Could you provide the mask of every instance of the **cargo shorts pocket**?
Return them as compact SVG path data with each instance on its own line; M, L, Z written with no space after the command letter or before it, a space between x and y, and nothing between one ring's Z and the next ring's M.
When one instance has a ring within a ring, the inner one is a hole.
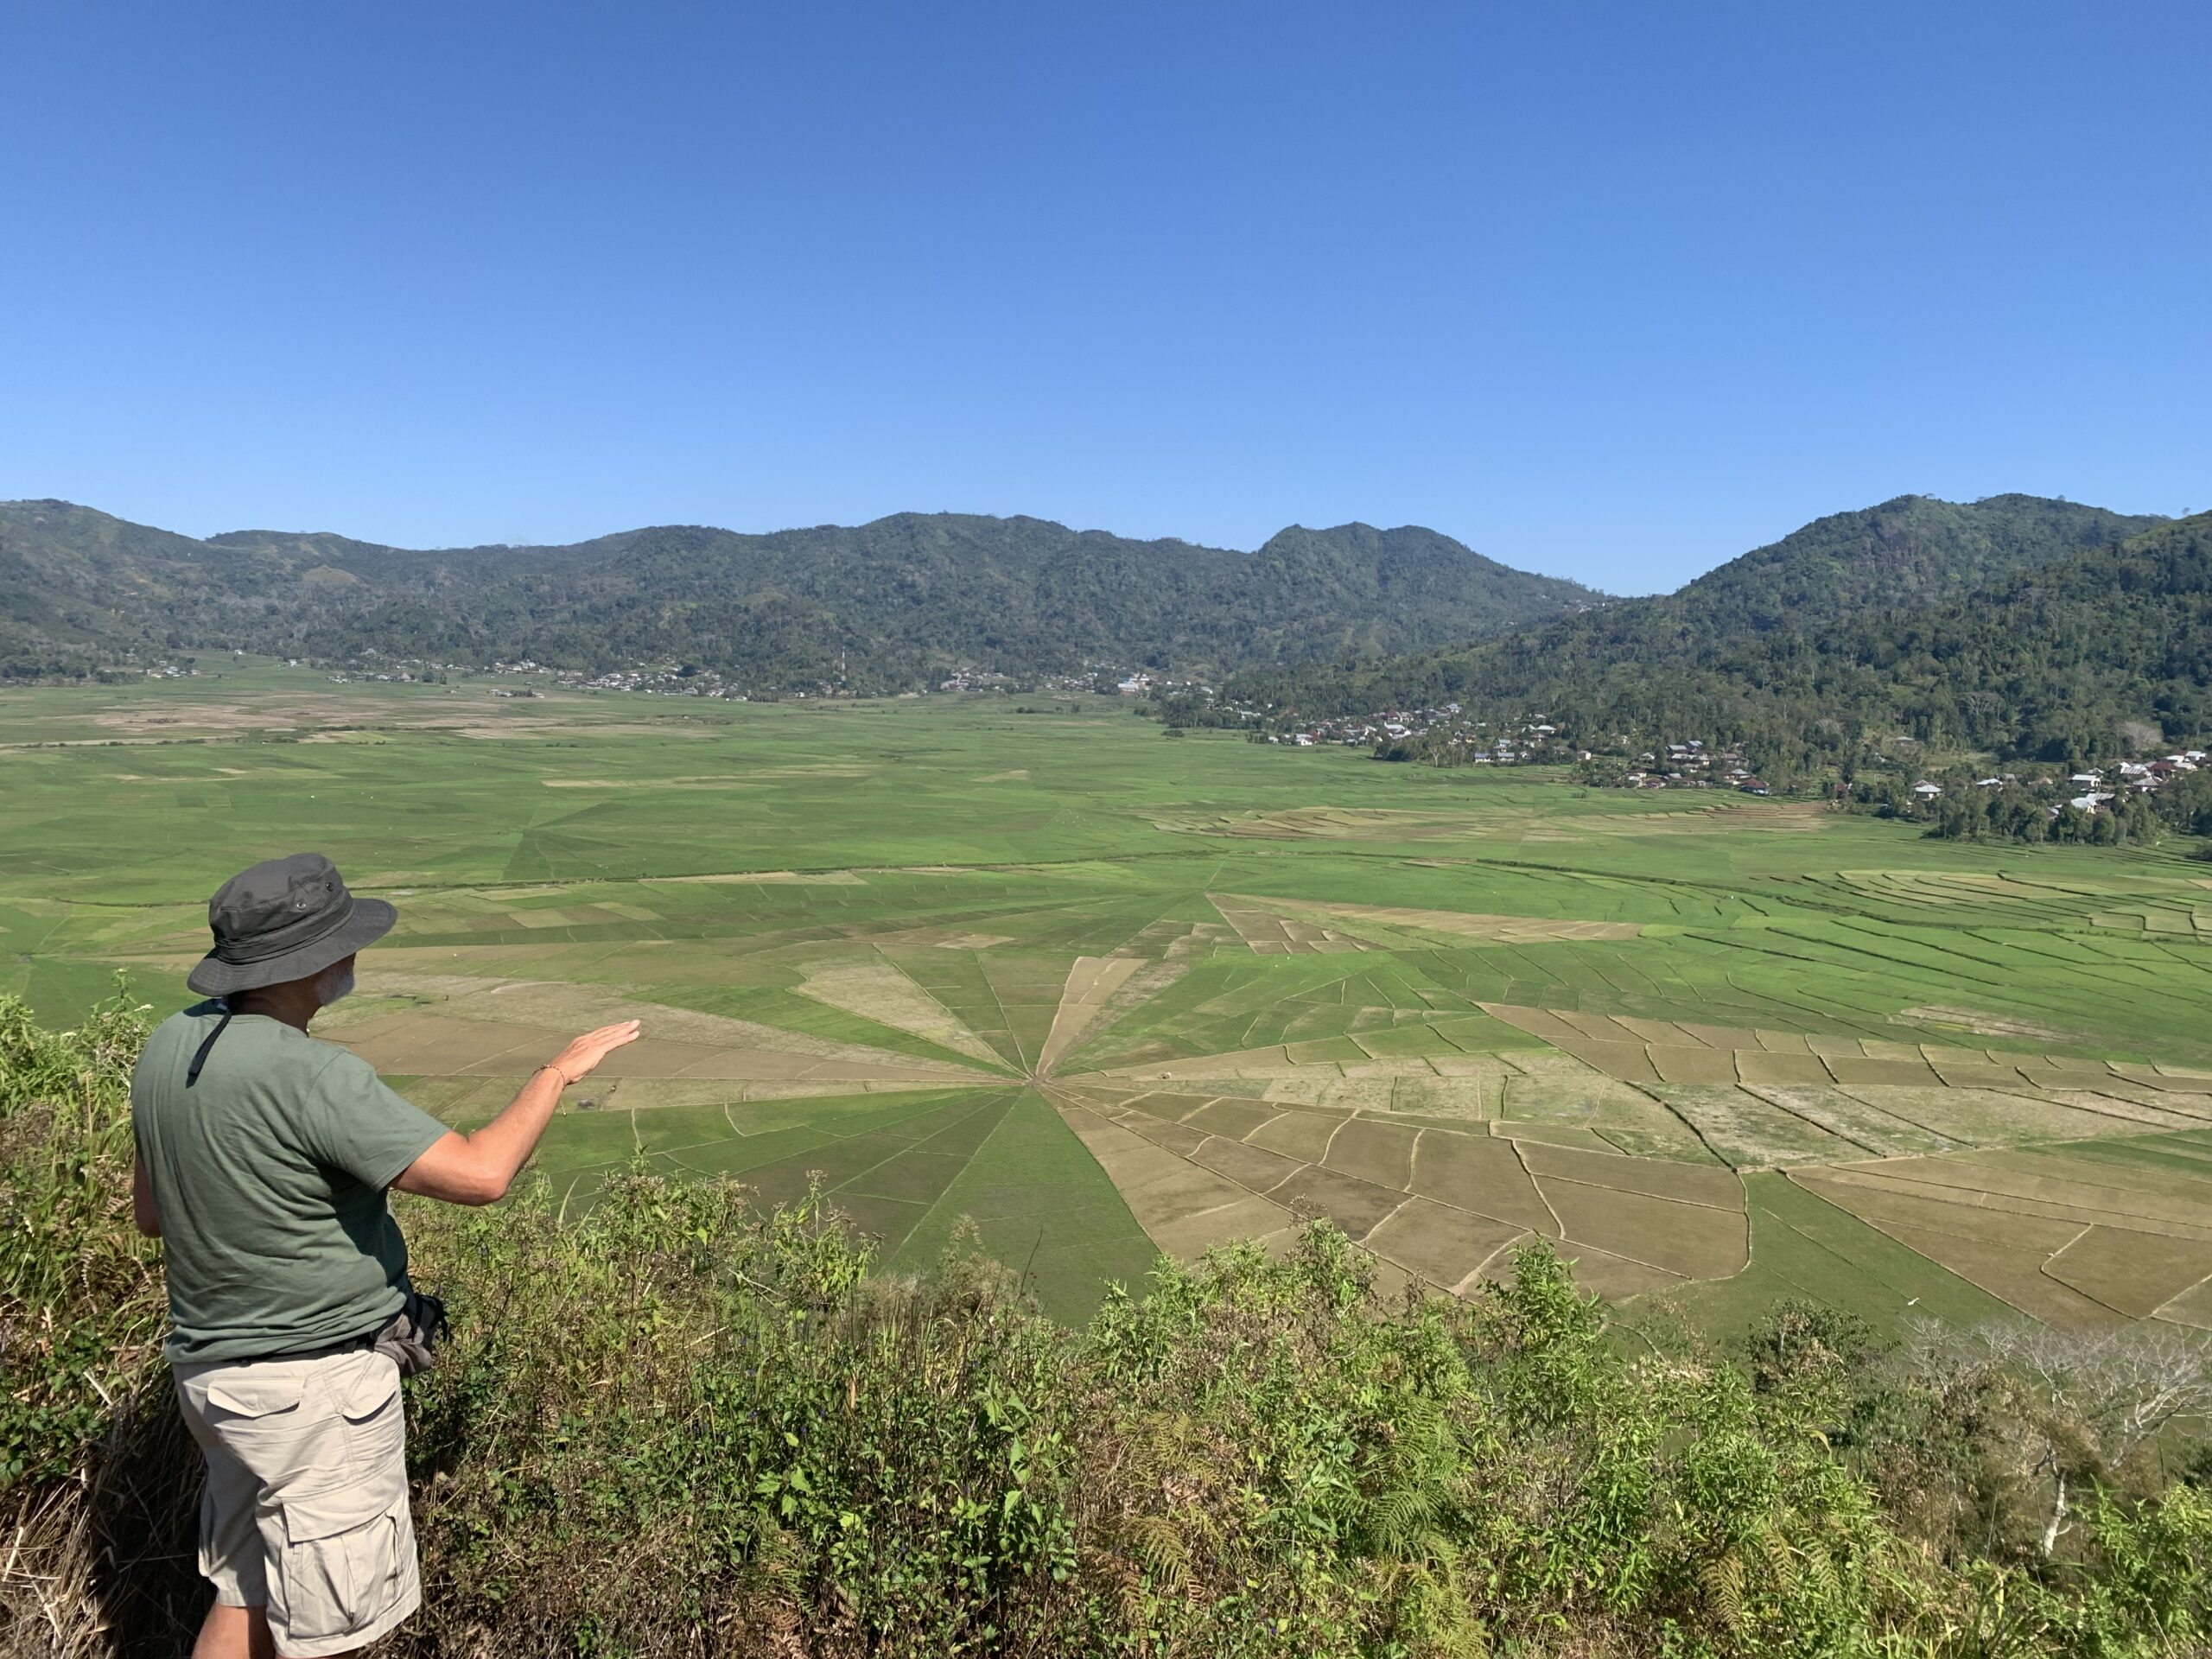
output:
M396 1363L384 1354L370 1352L361 1356L352 1376L332 1379L337 1411L343 1422L349 1463L356 1469L368 1467L381 1470L386 1464L404 1462L405 1433L399 1371Z
M409 1592L415 1583L414 1541L404 1482L378 1471L368 1477L316 1491L288 1495L280 1503L284 1539L279 1584L271 1584L270 1617L281 1646L355 1635L379 1625Z

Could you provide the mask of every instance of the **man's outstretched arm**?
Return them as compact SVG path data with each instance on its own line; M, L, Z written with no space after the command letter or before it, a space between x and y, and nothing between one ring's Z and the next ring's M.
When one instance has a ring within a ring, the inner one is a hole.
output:
M491 1204L503 1198L542 1135L564 1088L588 1076L609 1052L638 1039L640 1023L634 1020L601 1028L573 1039L553 1061L531 1075L512 1102L492 1122L469 1135L449 1132L431 1145L392 1183L403 1191L449 1202L476 1205Z

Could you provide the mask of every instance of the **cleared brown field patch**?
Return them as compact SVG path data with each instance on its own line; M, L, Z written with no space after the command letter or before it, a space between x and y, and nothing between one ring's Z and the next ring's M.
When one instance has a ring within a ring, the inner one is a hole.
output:
M915 1064L884 1063L792 1055L786 1052L705 1049L684 1046L692 1057L675 1071L655 1074L691 1078L721 1078L736 1081L789 1077L797 1080L873 1082L951 1086L975 1082L974 1075ZM610 1075L622 1075L613 1060L609 1059ZM632 1051L645 1048L643 1039Z
M1746 1200L1741 1179L1733 1171L1717 1166L1694 1166L1532 1144L1520 1149L1521 1159L1531 1174L1540 1179L1549 1176L1738 1213L1744 1211Z
M1744 1215L1618 1188L1590 1185L1569 1179L1539 1178L1538 1184L1559 1218L1566 1244L1584 1244L1687 1278L1721 1278L1740 1271L1749 1262L1748 1222Z
M2131 1318L2151 1318L2161 1306L2212 1275L2212 1242L2177 1238L2106 1226L2094 1226L2045 1262L2044 1271L2067 1286Z
M855 960L810 963L793 989L801 995L849 1014L907 1033L995 1069L1004 1065L1003 1058L939 1001L893 963L878 957Z
M1518 1229L1556 1235L1559 1223L1529 1176L1512 1141L1433 1130L1422 1135L1416 1149L1409 1183L1412 1192L1425 1198L1497 1218Z
M1325 1166L1382 1186L1404 1191L1409 1185L1416 1144L1423 1132L1404 1126L1357 1117L1344 1123L1327 1148Z
M2012 1061L2017 1070L2036 1088L2052 1090L2097 1090L2116 1084L2126 1089L2138 1089L2145 1086L2120 1077L2102 1063L2074 1061L2064 1057L2020 1055Z
M1977 1088L2003 1091L2027 1091L2037 1086L2015 1067L1974 1061L1956 1062L1938 1059L1929 1063L1944 1085L1954 1088Z
M1621 1148L1591 1128L1567 1123L1547 1122L1523 1122L1509 1119L1494 1120L1490 1127L1491 1136L1517 1144L1537 1143L1565 1147L1601 1154L1618 1154Z
M1737 1082L1736 1058L1732 1050L1664 1046L1655 1044L1647 1051L1651 1064L1661 1079L1668 1083L1732 1085Z
M1323 1162L1331 1140L1348 1120L1338 1115L1288 1109L1246 1135L1247 1142L1306 1163Z
M1948 1067L1957 1065L1985 1065L1990 1062L1986 1050L1929 1043L1916 1045L1918 1055L1940 1073Z
M1645 1045L1630 1040L1605 1040L1575 1039L1560 1040L1559 1046L1563 1052L1607 1076L1624 1081L1640 1082L1662 1080Z
M1500 1113L1524 1122L1552 1119L1564 1122L1603 1122L1637 1125L1666 1113L1644 1090L1611 1077L1573 1056L1560 1052L1521 1052L1509 1058L1512 1071L1505 1079Z
M1475 1277L1491 1257L1528 1236L1526 1230L1415 1197L1409 1198L1369 1233L1365 1247L1440 1288L1454 1291Z
M1581 1040L1586 1033L1548 1010L1527 1006L1483 1002L1476 1005L1484 1012L1541 1040L1556 1045L1563 1040Z
M675 737L694 741L704 741L715 735L710 729L641 723L611 722L603 724L556 718L541 720L505 715L494 721L474 720L448 727L455 735L480 741L535 741L560 738L631 735L660 738ZM445 723L425 721L424 725Z
M1192 1126L1240 1141L1279 1116L1277 1108L1255 1102L1229 1098L1217 1098L1187 1115L1185 1121Z
M2055 1325L2078 1327L2118 1323L2121 1318L2107 1306L2041 1272L2043 1256L2024 1252L2012 1243L1967 1236L1892 1221L1876 1220L1869 1224L2031 1317Z
M1176 1093L1170 1091L1151 1091L1123 1096L1118 1103L1122 1106L1153 1116L1180 1122L1214 1099L1213 1096Z
M1995 1154L1976 1158L1925 1158L1847 1166L1833 1172L1835 1178L1955 1204L2021 1213L2081 1224L2103 1224L2212 1242L2212 1183L2187 1183L2181 1192L2107 1182L2071 1175L2069 1166L2088 1160L2051 1160L2058 1167L2038 1169L2001 1161L2006 1154Z
M486 982L484 990L452 1000L448 1011L466 1016L487 1017L576 1032L631 1018L641 1020L648 1036L712 1047L782 1052L893 1066L949 1079L976 1077L976 1071L951 1062L934 1062L866 1045L819 1037L757 1022L636 1000L606 987L542 981Z
M1295 1073L1299 1069L1282 1045L1265 1048L1228 1052L1172 1060L1109 1067L1095 1073L1080 1074L1103 1078L1131 1077L1165 1081L1223 1076L1271 1076Z
M1315 1094L1298 1096L1299 1100L1319 1108L1349 1113L1388 1113L1390 1109L1393 1095L1399 1079L1389 1075L1363 1077L1344 1077L1325 1082ZM1270 1087L1267 1095L1270 1100L1287 1100L1293 1097L1287 1088Z
M1751 1168L1844 1162L1879 1149L1860 1146L1739 1088L1694 1084L1654 1084L1654 1091L1692 1124L1712 1151L1735 1168Z
M1224 898L1239 905L1357 931L1363 925L1378 926L1394 932L1433 935L1497 943L1534 943L1555 940L1600 940L1633 938L1643 931L1638 924L1580 920L1243 896L1225 894L1216 896L1217 908Z
M1203 1131L1192 1128L1178 1122L1152 1117L1133 1111L1122 1115L1117 1121L1143 1139L1179 1157L1188 1159L1211 1138Z
M1846 1090L1829 1084L1802 1086L1758 1086L1747 1090L1767 1103L1878 1155L1947 1152L1979 1143L1974 1136L1947 1134L1929 1125L1929 1116L1940 1121L1946 1116L1941 1109L1924 1115L1917 1105L1900 1103L1893 1112L1865 1097L1882 1091Z
M1681 1028L1699 1041L1709 1046L1732 1051L1756 1051L1762 1048L1761 1033L1752 1028L1721 1026L1684 1021L1679 1023Z
M1359 952L1369 949L1364 942L1321 925L1287 918L1253 904L1239 902L1226 893L1207 895L1222 918L1255 954L1272 955Z
M2046 1091L2055 1099L2085 1110L2119 1114L2139 1121L2194 1129L2212 1122L2212 1098L2189 1092L2160 1091L2114 1075L2096 1081L2091 1089L2056 1088Z
M1569 1262L1574 1281L1581 1289L1618 1301L1686 1283L1681 1275L1642 1262L1628 1259L1587 1244L1562 1243L1559 1254Z
M1828 1085L1832 1079L1819 1058L1802 1049L1794 1052L1773 1052L1762 1048L1738 1050L1733 1053L1738 1081L1745 1085Z
M1867 1058L1919 1067L1928 1064L1928 1056L1921 1045L1867 1038L1861 1039L1861 1051Z
M2113 1307L2048 1270L2052 1260L2088 1237L2095 1223L2031 1212L2048 1207L2034 1201L2006 1199L2012 1208L1995 1208L1979 1194L1955 1193L1941 1198L1925 1185L1917 1193L1904 1192L1872 1171L1836 1171L1819 1176L1799 1170L1791 1179L2034 1319L2058 1325L2083 1325L2115 1322L2124 1316ZM2094 1278L2111 1246L2089 1246L2082 1261L2082 1276ZM2145 1251L2166 1249L2162 1240L2139 1234Z
M2065 1141L2190 1127L2190 1120L2099 1096L2065 1100L2043 1091L2002 1092L1981 1090L1855 1085L1843 1092L1891 1116L1921 1124L1951 1140L1974 1146L1994 1146L2036 1141Z
M1399 1080L1393 1088L1389 1109L1436 1118L1482 1122L1496 1116L1502 1107L1508 1068L1502 1062L1465 1057L1431 1057L1430 1065L1443 1075L1434 1078L1406 1077Z
M1909 1007L1899 1011L1898 1019L1958 1027L1980 1036L2023 1038L2035 1040L2061 1042L2075 1039L2078 1035L2046 1025L2017 1018L1990 1014L1965 1007L1935 1005Z
M1999 1244L2037 1262L2063 1249L2082 1232L2088 1223L2026 1214L1971 1201L1972 1194L1954 1197L1923 1186L1915 1191L1870 1170L1791 1171L1791 1179L1872 1224L1885 1227L1891 1223Z
M558 1029L426 1014L399 1014L329 1033L325 1039L353 1050L380 1071L426 1076L453 1075L487 1064L503 1055L512 1054L524 1062L559 1052L568 1036Z
M1648 1120L1631 1124L1608 1122L1593 1131L1607 1152L1623 1154L1631 1158L1707 1167L1726 1168L1726 1161L1707 1147L1688 1122L1656 1103Z
M1326 1067L1342 1072L1348 1064L1375 1067L1371 1056L1344 1037L1332 1036L1287 1042L1284 1047L1285 1057L1295 1065ZM1385 1069L1427 1070L1426 1061L1385 1063Z
M1910 1060L1858 1058L1836 1054L1822 1056L1833 1079L1840 1085L1863 1084L1917 1087L1942 1087L1942 1080L1923 1059L1916 1055Z
M1039 1071L1048 1073L1101 1022L1117 991L1146 965L1142 958L1079 957L1070 969L1055 1016L1039 1057Z
M1956 1217L1929 1221L1966 1235L2009 1237L2023 1230L2012 1223L2026 1221L2049 1224L2075 1232L2095 1224L2136 1225L2161 1231L2171 1230L2171 1224L2121 1218L2107 1209L1918 1182L1895 1182L1878 1167L1838 1172L1838 1178L1875 1191L1954 1205L1961 1217L1980 1217L1975 1224Z
M2157 1311L2157 1318L2173 1323L2212 1332L2212 1281L2197 1285L2171 1300Z
M2177 1223L2212 1229L2212 1158L2200 1162L2168 1140L2159 1147L2173 1163L2155 1165L2100 1155L2101 1145L2031 1147L1984 1154L1980 1160L1993 1169L2054 1180L2126 1213L2153 1216Z
M1627 1042L1641 1046L1645 1039L1634 1029L1607 1014L1589 1013L1573 1009L1554 1010L1556 1017L1585 1039L1604 1042Z
M281 728L353 726L364 718L361 701L338 694L291 693L269 697L243 697L229 702L194 702L188 707L164 703L124 704L91 715L92 725L137 735L190 731L231 732ZM481 705L472 705L465 713L449 704L435 705L425 702L411 707L384 703L378 708L378 725L433 728L481 717Z
M1267 1193L1310 1167L1296 1160L1232 1139L1212 1135L1205 1140L1187 1155L1198 1165L1225 1177L1256 1192Z
M1444 838L1466 833L1496 820L1491 817L1443 816L1409 810L1319 806L1234 814L1182 813L1153 818L1154 827L1164 831L1243 838L1286 840L1386 841Z
M339 1031L330 1039L352 1049L381 1071L417 1076L476 1075L529 1071L560 1051L573 1030L418 1014L395 1015ZM975 1075L870 1050L863 1059L786 1050L724 1047L647 1036L608 1057L600 1075L610 1082L626 1078L726 1079L735 1082L818 1081L943 1083Z
M1300 1213L1323 1216L1336 1223L1355 1241L1363 1241L1369 1231L1404 1201L1407 1195L1319 1166L1304 1166L1267 1193L1268 1198Z
M1062 1105L1058 1112L1112 1180L1140 1225L1160 1249L1183 1259L1193 1259L1213 1244L1240 1237L1263 1237L1281 1233L1293 1220L1287 1211L1084 1109Z
M2109 1068L2114 1076L2161 1093L2186 1097L2177 1105L2194 1104L2212 1093L2212 1078L2198 1073L2166 1067L2112 1062Z

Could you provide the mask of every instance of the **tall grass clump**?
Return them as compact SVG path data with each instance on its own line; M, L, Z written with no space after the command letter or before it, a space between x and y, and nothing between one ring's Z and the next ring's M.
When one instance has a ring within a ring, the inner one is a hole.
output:
M2212 1509L2174 1418L2152 1440L2101 1432L2061 1370L2115 1360L1994 1332L1891 1351L1827 1309L1782 1308L1742 1350L1718 1353L1681 1330L1625 1342L1547 1248L1522 1252L1510 1281L1470 1300L1378 1300L1344 1236L1318 1224L1280 1258L1245 1246L1158 1270L1076 1331L1042 1319L968 1236L929 1274L893 1277L819 1195L765 1214L734 1184L630 1173L566 1216L541 1187L489 1211L406 1203L418 1279L448 1296L455 1330L440 1367L407 1389L426 1606L387 1651L410 1656L1306 1656L2190 1655L2212 1652ZM8 1471L0 1503L0 1656L178 1654L205 1603L191 1563L196 1462L175 1422L161 1361L159 1256L130 1231L124 1080L143 1026L123 1001L60 1033L0 1000L0 1175ZM2179 1349L2151 1355L2170 1374L2192 1363Z

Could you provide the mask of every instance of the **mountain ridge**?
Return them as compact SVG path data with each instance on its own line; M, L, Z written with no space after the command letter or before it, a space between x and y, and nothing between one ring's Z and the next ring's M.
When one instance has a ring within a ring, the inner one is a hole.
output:
M1732 602L1727 581L1710 585L1722 601L1700 614L1698 582L1657 601L1624 601L1596 615L1548 624L1462 650L1338 669L1258 671L1231 682L1234 691L1313 715L1452 701L1500 715L1538 712L1592 747L1642 748L1688 736L1744 744L1769 780L1831 767L1844 772L1878 755L1897 736L1936 750L2081 766L2151 747L2212 738L2212 512L2171 519L2106 514L2091 508L2045 518L2043 534L2000 545L1992 561L1955 564L1939 594L1787 613L1782 625L1758 626L1759 604ZM1994 505L2014 530L2024 522L2018 497Z
M1797 639L1846 620L1903 615L2094 547L2111 545L2171 522L2159 515L2128 515L2061 500L2010 493L1962 504L1915 493L1816 519L1781 538L1723 563L1668 594L1627 599L1457 648L1336 664L1332 671L1254 669L1236 682L1243 694L1323 712L1354 712L1389 703L1456 698L1535 704L1568 700L1634 702L1640 683L1657 675L1721 671L1762 640Z
M57 500L0 503L0 671L18 678L139 662L149 652L246 647L334 661L418 658L474 664L524 657L569 668L601 669L655 660L696 661L772 691L840 682L855 690L906 690L950 669L1071 672L1092 662L1215 674L1254 663L1432 647L1606 602L1606 596L1565 580L1515 569L1421 526L1288 527L1250 553L1164 537L1140 540L1027 516L899 512L856 526L818 526L750 534L708 525L650 525L558 545L403 549L323 531L235 531L196 539Z

